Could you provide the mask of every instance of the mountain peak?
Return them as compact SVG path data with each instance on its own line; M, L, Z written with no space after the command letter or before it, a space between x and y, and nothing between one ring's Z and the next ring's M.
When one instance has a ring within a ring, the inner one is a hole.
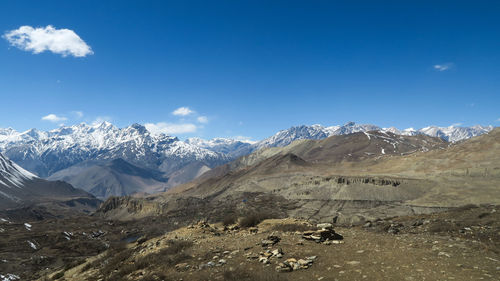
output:
M25 170L16 164L0 153L0 185L12 186L20 188L26 180L31 180L37 178L35 175Z
M149 133L149 132L144 125L138 124L139 123L135 123L133 124L128 127L137 131L137 132L141 134L145 134Z

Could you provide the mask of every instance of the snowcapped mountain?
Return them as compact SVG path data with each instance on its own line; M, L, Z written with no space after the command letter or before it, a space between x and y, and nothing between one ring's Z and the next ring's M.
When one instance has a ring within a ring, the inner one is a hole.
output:
M308 125L295 126L288 129L279 131L278 133L255 144L256 148L285 146L296 140L305 139L323 139L328 137L332 131L336 130L337 128L333 129L330 131L326 128L320 125L316 125L306 126Z
M11 128L0 129L0 151L24 168L42 177L47 177L58 171L88 160L111 160L121 158L139 167L158 170L167 175L195 162L199 162L203 166L211 168L252 152L263 147L285 146L296 140L305 139L323 139L333 135L343 135L357 132L378 131L390 132L401 135L410 135L423 134L441 138L447 141L454 142L489 132L494 127L490 126L456 127L458 126L442 127L431 126L418 130L412 128L401 130L393 127L383 128L373 125L349 122L341 126L334 126L326 127L319 125L303 126L296 126L281 131L270 137L255 143L231 139L217 138L210 140L205 140L198 138L192 138L182 141L175 137L162 134L152 134L144 126L136 124L120 129L108 122L104 122L94 125L81 124L70 126L65 126L46 132L33 129L20 133Z
M326 138L335 135L343 135L358 132L364 132L378 130L382 130L378 126L366 124L367 125L359 125L353 122L349 122L341 126L336 126L324 127L318 124L309 126L304 125L292 127L286 130L282 130L274 135L255 144L256 148L271 147L281 147L289 144L296 140L307 139L315 139L317 140Z
M394 127L384 128L368 124L357 124L353 122L349 122L341 126L334 126L326 127L319 125L303 126L295 126L288 129L280 131L274 135L259 142L253 145L257 148L270 147L278 147L285 146L296 140L305 139L323 139L335 135L344 135L359 132L377 131L388 132L399 135L412 136L422 134L434 137L438 137L449 142L456 142L486 133L492 130L494 126L482 126L478 125L471 127L460 127L456 126L442 127L431 126L417 130L410 128L400 130Z
M420 129L419 132L430 136L438 137L450 142L457 142L466 139L484 134L490 132L495 127L491 126L482 126L478 125L470 127L459 127L454 125L447 127L440 127L432 126Z
M22 168L1 154L0 155L0 185L2 185L11 188L22 188L25 182L32 180L38 177Z
M226 155L181 141L177 138L163 134L153 135L142 125L136 124L120 129L107 122L95 125L88 125L84 123L71 126L65 126L46 132L42 132L35 129L20 133L10 129L3 129L0 133L0 151L26 169L31 171L42 177L46 177L58 171L87 160L100 160L121 158L135 165L152 169L158 169L165 173L170 173L194 161L200 161L211 167L224 163L229 160Z
M250 153L252 150L252 145L256 142L238 140L223 138L215 138L210 140L206 140L199 138L189 138L184 141L188 144L203 148L214 152L221 153L226 155L230 158L236 158L236 157Z
M33 129L20 133L11 128L0 129L0 152L4 154L25 169L41 177L46 178L61 170L64 175L76 176L71 173L78 164L90 161L99 161L103 163L117 159L121 159L140 168L161 172L167 183L160 185L167 188L190 181L211 168L225 163L264 147L282 147L301 139L323 139L335 135L344 135L359 132L378 131L410 136L421 134L437 137L447 141L455 142L492 131L493 126L456 127L458 126L442 127L431 126L418 130L412 128L401 130L393 127L383 128L373 125L350 122L343 125L326 127L319 125L297 126L281 131L270 137L255 143L231 139L219 138L208 140L197 138L190 138L183 141L173 136L151 133L143 125L135 124L119 129L107 121L96 125L81 124L70 126L65 126L46 132ZM78 183L77 187L86 188L80 179L64 178L70 182ZM91 171L98 171L99 167L92 167Z
M76 189L69 184L59 181L49 181L42 179L27 171L0 153L0 210L30 205L30 204L51 201L70 201L73 199L82 199L85 205L89 205L92 208L96 208L99 201L87 193L82 190Z

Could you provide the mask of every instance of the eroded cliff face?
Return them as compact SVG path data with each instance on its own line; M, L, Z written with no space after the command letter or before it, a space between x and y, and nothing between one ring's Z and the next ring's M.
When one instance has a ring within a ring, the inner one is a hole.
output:
M373 219L396 215L413 214L416 210L404 202L417 198L425 191L416 187L423 181L408 179L384 177L338 176L323 177L319 176L287 175L280 177L267 178L254 181L237 182L232 186L222 186L212 185L210 192L171 194L166 194L144 198L124 197L112 197L102 204L97 213L101 216L120 219L131 219L143 217L160 215L177 219L191 219L195 218L215 220L223 218L225 213L245 213L251 210L260 211L265 210L280 217L290 217L320 221L330 221L336 218L343 223L359 222L368 219Z

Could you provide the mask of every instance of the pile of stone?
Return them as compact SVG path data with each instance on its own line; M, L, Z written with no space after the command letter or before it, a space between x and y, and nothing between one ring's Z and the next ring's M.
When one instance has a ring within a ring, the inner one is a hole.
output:
M225 265L227 262L227 260L223 259L218 259L218 261L208 261L210 262L200 264L198 268L201 270L205 268L219 267Z
M307 231L303 232L302 237L303 239L311 241L314 241L318 243L330 244L334 241L338 241L343 240L343 236L335 232L331 223L320 223L322 224L317 224L317 228L321 229L319 230L311 231Z
M194 224L192 224L187 227L189 229L201 229L203 233L210 233L216 236L220 236L221 234L218 228L215 226L210 225L207 220L202 220Z
M259 253L258 261L264 264L269 264L272 257L273 258L282 258L284 254L281 248L277 249L271 250L267 250Z
M298 270L303 269L307 269L312 265L314 261L317 257L315 256L309 256L311 257L307 257L304 259L300 259L290 258L278 264L275 269L279 272L289 272Z

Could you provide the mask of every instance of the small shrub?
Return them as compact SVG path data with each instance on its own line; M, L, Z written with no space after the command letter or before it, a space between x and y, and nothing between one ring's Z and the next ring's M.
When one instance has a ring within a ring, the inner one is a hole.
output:
M266 213L260 212L258 213L252 213L240 219L239 224L242 227L253 227L257 225L264 220L270 218L270 216Z
M163 255L168 255L177 253L185 250L191 247L192 247L193 243L192 241L180 240L170 240L169 242L168 240L169 247L163 249L163 250L159 252L165 254Z
M460 206L452 210L457 211L467 211L473 209L478 208L480 207L474 204L468 204L466 205Z
M224 226L232 225L236 223L237 219L237 216L234 214L228 214L230 215L226 215L223 219L223 222L222 222Z
M458 230L458 227L450 223L446 222L435 222L428 228L429 232L434 233L440 233L453 232Z
M62 278L64 275L64 271L61 271L57 273L52 277L52 280L56 280Z

